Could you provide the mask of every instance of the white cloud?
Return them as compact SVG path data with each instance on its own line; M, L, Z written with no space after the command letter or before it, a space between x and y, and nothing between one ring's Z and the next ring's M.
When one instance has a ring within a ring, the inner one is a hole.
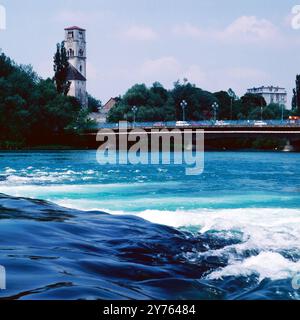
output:
M249 42L274 40L278 39L279 35L279 31L275 25L269 21L265 19L259 19L254 16L241 16L232 23L223 31L219 33L220 37L225 40L231 40L236 41L236 40L244 42Z
M139 41L149 41L156 40L158 37L158 35L152 28L144 26L139 26L135 25L128 28L128 29L121 33L122 38Z
M205 32L200 29L200 28L189 23L184 23L186 24L175 26L172 31L173 31L174 34L180 36L184 36L197 38L205 35Z
M242 16L233 21L233 22L223 29L206 29L187 23L175 26L172 30L174 35L183 37L212 39L216 41L240 43L265 43L270 44L274 43L278 46L278 42L282 40L281 34L278 28L270 21L265 19L260 19L254 16Z
M224 88L228 87L234 88L240 95L245 93L246 89L247 89L253 86L263 85L267 85L270 81L270 77L268 73L262 70L256 68L242 67L234 67L232 68L228 68L224 70L222 76L219 80L219 84L220 88Z
M199 88L213 92L221 90L226 90L230 88L234 89L238 95L243 95L249 87L258 85L269 84L270 78L268 74L262 70L254 68L244 67L236 67L220 69L211 69L207 70L197 65L191 65L186 68L182 73L180 78L187 78L191 83L195 83Z
M263 81L267 80L268 76L269 75L265 72L261 70L253 68L243 67L240 67L236 68L231 68L226 70L226 74L232 78L238 80L250 79L254 81Z
M196 84L200 87L204 87L207 82L208 82L208 77L209 79L207 72L204 71L200 66L196 65L191 65L183 72L180 78L187 78L191 83L195 83Z
M151 60L149 59L144 62L140 68L140 74L147 77L152 76L156 76L158 77L166 74L169 75L175 75L179 73L180 73L181 68L180 64L177 60L177 59L171 56L169 57L163 57L156 59Z

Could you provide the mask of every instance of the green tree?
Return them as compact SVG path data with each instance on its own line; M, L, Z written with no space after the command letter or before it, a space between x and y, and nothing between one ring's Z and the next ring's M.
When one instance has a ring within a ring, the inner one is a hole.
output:
M68 58L66 49L65 48L64 42L60 43L62 44L57 44L57 50L54 57L54 70L55 74L54 77L54 81L56 85L57 91L60 94L67 95L70 89L71 84L67 79L68 72L69 66Z
M136 116L136 120L140 122L145 122L168 121L175 120L174 103L168 91L159 83L155 82L149 89L145 84L137 84L128 90L123 97L121 97L115 107L110 110L108 117L108 122L116 122L123 120L133 121L134 115L132 110L133 106L139 107Z
M207 120L211 119L212 115L212 106L214 102L217 102L217 98L213 94L209 92L196 87L195 85L185 81L182 85L180 81L174 82L174 88L171 92L171 94L175 104L176 116L176 120L182 120L183 111L180 103L184 100L187 102L186 115L186 120Z
M263 108L263 112L262 115L264 120L281 120L283 115L283 119L285 119L289 116L290 112L282 105L274 103L272 103ZM251 111L249 115L249 119L256 120L261 118L261 109L262 108L258 107Z
M99 112L102 107L102 102L94 97L92 95L88 94L88 111L92 113L94 113L95 111L95 113Z
M259 109L261 114L261 107L262 109L263 107L263 111L266 106L267 105L265 100L262 96L255 94L250 93L246 93L241 99L241 101L239 113L239 118L244 120L251 119L252 115ZM255 119L260 119L261 115L260 116Z
M219 119L226 120L231 120L232 118L232 106L233 102L232 99L228 93L229 92L224 91L220 91L213 94L217 98L219 107Z
M42 143L45 141L51 141L51 137L58 133L65 133L71 131L76 133L89 124L87 120L87 111L82 110L79 102L75 98L62 95L58 93L54 82L50 79L43 80L33 71L31 66L18 65L3 54L0 57L0 146L9 146L13 145L18 146L30 144L38 140Z
M300 113L300 75L297 75L296 78L296 87L297 88L293 89L292 108L292 110L294 114L299 115Z

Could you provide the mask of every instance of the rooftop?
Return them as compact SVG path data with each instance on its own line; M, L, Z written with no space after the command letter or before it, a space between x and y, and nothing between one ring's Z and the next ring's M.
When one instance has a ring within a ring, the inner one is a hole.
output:
M71 64L69 64L68 74L67 76L67 80L69 81L73 80L86 81L86 78Z
M256 87L250 88L249 87L248 92L251 91L261 91L276 92L280 91L282 92L286 92L286 89L282 87L276 86L263 86L259 87Z
M66 31L73 30L86 31L86 30L77 26L73 26L71 27L65 28Z
M272 85L268 86L263 86L250 88L249 90L256 89L256 90L263 89L277 89L277 90L279 89L284 90L285 88L277 86L273 86Z

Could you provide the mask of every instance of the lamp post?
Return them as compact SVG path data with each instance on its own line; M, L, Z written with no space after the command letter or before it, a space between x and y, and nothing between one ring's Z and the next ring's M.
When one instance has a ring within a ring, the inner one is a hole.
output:
M183 100L180 105L182 109L183 113L183 121L185 121L185 111L188 105L188 103L184 100Z
M218 103L216 102L214 102L212 106L212 108L214 112L214 120L216 123L217 119L217 111L219 107Z
M138 110L137 106L133 106L132 109L132 111L134 115L134 126L135 128L136 120L136 114Z

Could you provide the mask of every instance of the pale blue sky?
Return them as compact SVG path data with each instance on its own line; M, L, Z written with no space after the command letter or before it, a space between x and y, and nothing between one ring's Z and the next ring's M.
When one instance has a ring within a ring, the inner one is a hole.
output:
M56 43L63 40L65 26L77 25L87 29L88 49L88 91L105 102L108 98L122 94L133 84L143 82L149 85L156 80L169 88L177 79L186 77L203 89L214 91L231 87L241 96L249 86L278 85L286 87L291 98L296 73L300 73L300 31L291 28L291 8L298 3L293 0L245 0L241 1L233 0L105 0L46 0L42 1L32 0L0 0L0 4L5 6L7 11L7 27L5 31L0 30L0 48L19 63L32 64L35 70L44 77L52 76L52 59Z

